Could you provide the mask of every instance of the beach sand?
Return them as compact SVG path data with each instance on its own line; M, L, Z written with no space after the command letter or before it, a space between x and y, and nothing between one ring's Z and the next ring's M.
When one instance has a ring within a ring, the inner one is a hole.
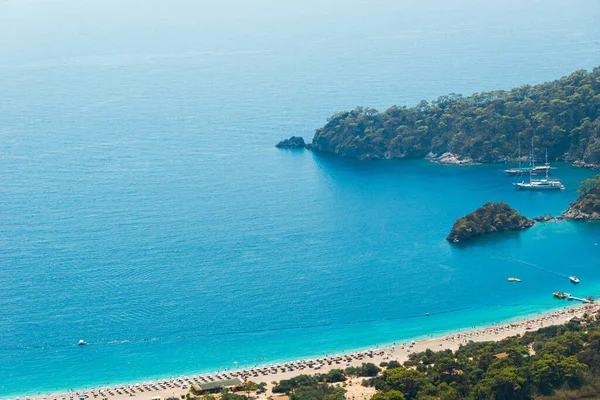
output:
M463 331L437 338L404 342L385 347L286 363L209 375L197 375L153 382L142 382L108 388L32 397L31 400L63 400L96 399L123 400L127 399L150 400L159 396L163 399L170 397L179 398L189 392L190 384L237 377L243 381L249 380L259 383L264 381L267 385L267 392L253 397L259 399L266 399L272 396L273 383L302 374L315 374L324 373L335 368L345 368L349 366L358 366L367 361L378 365L382 362L396 360L401 363L407 360L410 354L424 351L428 349L436 351L447 349L454 351L467 342L497 341L512 336L552 325L564 324L574 317L580 317L586 313L592 314L598 312L599 304L585 304L552 312L538 316L513 322L497 324L483 328ZM350 400L368 400L374 392L374 388L366 388L359 385L363 378L355 378L347 381L344 387L348 392L346 397Z

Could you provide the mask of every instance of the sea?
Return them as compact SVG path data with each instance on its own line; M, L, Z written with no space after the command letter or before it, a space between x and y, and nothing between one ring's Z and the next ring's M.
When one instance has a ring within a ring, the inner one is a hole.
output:
M294 134L309 140L333 113L360 105L384 110L393 104L410 106L450 93L465 94L539 83L600 65L600 4L595 0L420 1L392 0L191 1L56 0L43 2L4 0L0 5L0 398L4 399L234 369L387 345L515 319L570 305L551 296L554 291L568 291L578 296L600 296L600 224L562 221L539 223L527 231L493 235L458 247L444 240L456 219L489 201L504 201L526 216L559 215L578 197L578 183L595 172L558 163L551 174L562 179L567 189L559 192L519 192L498 165L463 167L439 166L424 160L361 161L301 150L278 150L273 144ZM581 278L578 286L569 283L570 274ZM510 275L521 278L519 285L507 282Z

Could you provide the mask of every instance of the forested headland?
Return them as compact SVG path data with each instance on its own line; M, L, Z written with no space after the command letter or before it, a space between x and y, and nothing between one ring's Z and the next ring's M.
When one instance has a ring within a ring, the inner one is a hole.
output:
M536 149L536 158L541 161L546 148L550 161L581 162L600 166L600 66L590 71L580 70L558 80L533 86L526 85L506 91L502 90L474 94L467 97L457 94L442 96L432 102L422 101L414 107L394 106L383 112L370 108L358 107L351 111L339 112L330 117L324 127L317 129L309 148L315 151L334 153L341 156L365 159L438 157L446 153L451 153L459 159L482 163L496 163L516 160L518 156L518 141L523 145L523 155L527 155L529 144L534 141Z

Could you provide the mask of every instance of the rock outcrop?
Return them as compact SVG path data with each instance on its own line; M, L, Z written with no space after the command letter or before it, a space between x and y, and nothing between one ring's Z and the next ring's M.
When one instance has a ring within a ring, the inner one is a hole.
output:
M562 219L561 217L556 217L549 215L545 215L541 216L535 217L532 219L536 222L548 222L550 221Z
M586 189L584 189L580 197L575 202L571 203L569 209L563 213L563 218L571 220L600 220L600 174L595 179L589 180L590 186ZM583 182L584 186L587 182Z
M302 137L300 137L293 136L288 139L285 139L276 144L275 147L282 148L300 149L306 147L306 143Z
M574 161L572 166L586 168L594 170L598 170L600 169L600 165L591 163L587 163L584 161Z
M467 157L461 157L453 154L449 152L446 152L439 156L436 156L431 153L426 157L431 161L443 165L456 165L461 166L474 165L478 165L471 158Z
M488 203L484 205L472 213L460 218L455 222L451 231L446 240L455 243L462 242L477 237L496 232L520 230L528 228L534 225L534 221L521 215L515 210L505 203Z

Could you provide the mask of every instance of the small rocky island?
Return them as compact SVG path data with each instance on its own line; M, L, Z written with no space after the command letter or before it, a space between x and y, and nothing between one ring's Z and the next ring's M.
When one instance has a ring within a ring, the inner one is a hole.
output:
M477 210L456 220L451 231L446 240L455 243L462 242L480 236L495 232L519 230L525 229L534 225L534 221L521 215L515 210L505 203L500 202L496 203L488 202Z
M300 137L293 136L288 139L284 139L274 146L280 148L302 149L306 147L306 143L302 137Z
M600 220L600 174L594 178L582 182L580 186L581 194L579 198L571 204L568 210L563 213L563 218L571 220Z

